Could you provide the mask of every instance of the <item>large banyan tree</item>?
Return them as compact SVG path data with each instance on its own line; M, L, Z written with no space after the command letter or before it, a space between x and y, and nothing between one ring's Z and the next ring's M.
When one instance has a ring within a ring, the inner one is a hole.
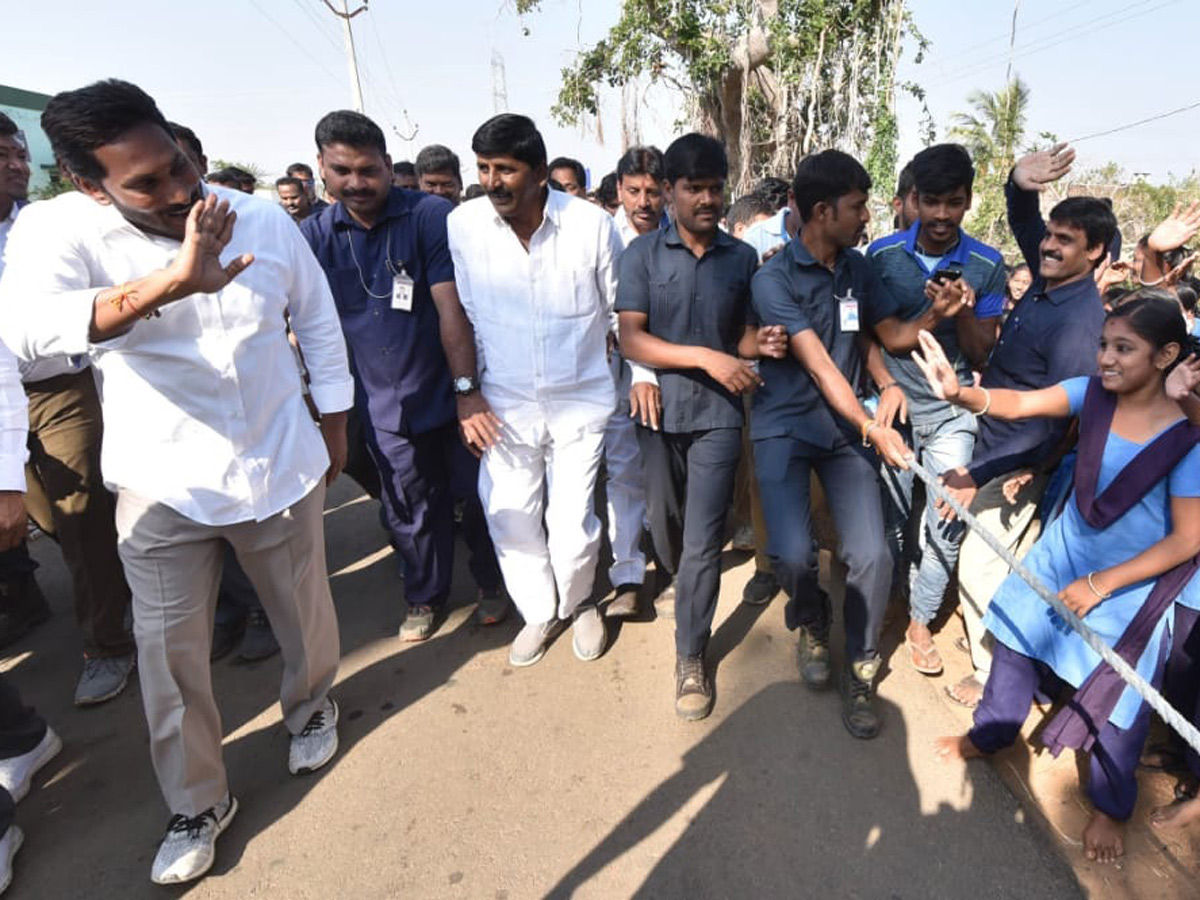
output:
M801 156L834 146L862 158L874 177L886 185L895 174L897 134L895 103L897 87L922 96L914 83L896 84L896 68L906 34L916 43L918 62L925 44L902 0L623 0L619 19L600 42L581 51L574 63L562 71L562 84L553 116L566 125L599 115L601 85L620 89L639 77L678 88L684 99L688 126L719 136L727 144L731 165L731 186L736 194L767 173L789 178ZM536 10L542 0L516 0L518 12Z

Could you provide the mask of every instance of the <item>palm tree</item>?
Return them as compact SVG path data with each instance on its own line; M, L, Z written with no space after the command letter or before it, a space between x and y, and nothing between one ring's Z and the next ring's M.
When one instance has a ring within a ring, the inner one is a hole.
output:
M978 173L983 176L1006 171L1014 164L1024 137L1029 96L1028 86L1017 76L998 92L977 90L968 95L967 101L974 110L974 114L954 113L949 136L962 142L972 154Z

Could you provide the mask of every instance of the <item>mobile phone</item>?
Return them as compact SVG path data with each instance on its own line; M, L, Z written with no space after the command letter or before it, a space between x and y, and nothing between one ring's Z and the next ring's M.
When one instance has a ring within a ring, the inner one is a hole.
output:
M935 281L940 285L950 281L959 280L962 276L962 272L954 269L940 269L931 276L931 280Z

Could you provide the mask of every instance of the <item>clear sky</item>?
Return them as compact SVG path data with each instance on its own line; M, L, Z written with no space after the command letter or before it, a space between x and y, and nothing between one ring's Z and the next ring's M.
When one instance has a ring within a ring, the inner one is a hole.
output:
M166 115L198 131L210 156L251 162L276 175L291 161L313 159L312 129L322 113L352 104L340 24L319 0L112 0L65 0L45 6L0 0L4 32L0 52L0 82L48 94L109 76L133 80L155 96ZM493 113L493 58L503 60L508 108L534 116L544 132L550 153L578 156L598 176L611 169L621 148L620 97L614 90L604 94L603 144L595 128L561 129L550 118L561 71L577 48L599 38L616 18L620 0L544 0L542 12L518 19L509 0L371 0L369 10L353 20L368 113L385 128L394 159L411 158L424 143L446 143L470 165L469 141L474 128ZM1032 87L1029 132L1053 131L1064 139L1092 134L1200 101L1189 49L1190 38L1200 32L1200 4L1193 0L1021 0L1013 67ZM914 17L933 45L923 65L913 65L908 52L899 75L925 85L940 138L953 111L966 109L966 95L974 88L998 89L1004 81L1012 7L1010 0L909 0ZM1154 180L1192 170L1197 158L1191 146L1200 130L1200 109L1077 145L1084 165L1113 160ZM639 110L644 139L664 145L674 131L676 105L660 92L651 92ZM902 157L918 149L918 106L907 100L900 103Z

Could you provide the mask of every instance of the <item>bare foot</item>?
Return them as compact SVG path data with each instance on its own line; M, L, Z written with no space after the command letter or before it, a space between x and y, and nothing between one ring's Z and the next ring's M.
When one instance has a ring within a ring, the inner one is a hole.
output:
M1088 859L1106 864L1116 862L1124 853L1123 838L1124 824L1096 810L1082 833L1084 852Z
M973 709L978 706L982 699L984 692L984 686L972 673L944 690L946 695L957 704L969 709Z
M965 760L982 757L986 755L976 747L966 734L959 736L945 736L937 738L934 743L935 753L939 760L946 762L953 760Z
M1151 813L1150 820L1153 825L1164 829L1173 830L1180 829L1196 821L1200 821L1200 797L1194 797L1190 799L1176 802L1168 806L1157 808Z

